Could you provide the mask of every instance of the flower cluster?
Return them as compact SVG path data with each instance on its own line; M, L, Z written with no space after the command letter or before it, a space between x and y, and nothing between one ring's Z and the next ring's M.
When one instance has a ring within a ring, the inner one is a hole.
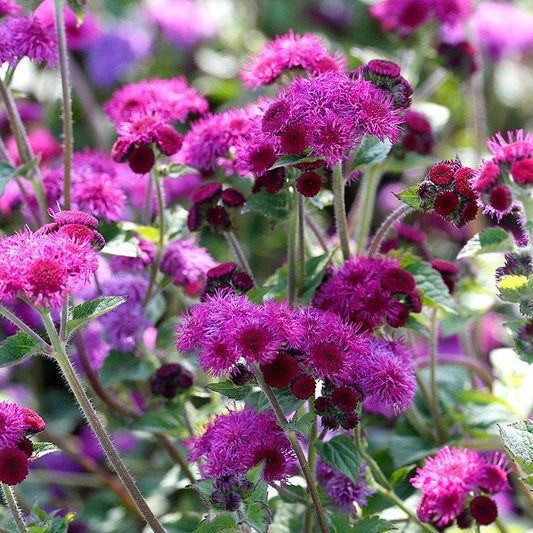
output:
M0 239L0 299L11 300L19 295L29 299L33 304L41 306L59 306L70 293L88 283L92 274L96 271L98 265L94 245L98 250L104 246L103 238L95 229L98 221L88 214L70 211L56 213L54 222L44 226L38 231L34 233L27 229L21 233Z
M327 49L314 34L299 35L290 30L288 34L276 37L272 42L265 45L259 55L251 58L251 63L245 64L240 73L244 86L256 89L260 87L276 82L284 72L290 72L302 70L309 75L313 76L328 72L342 72L345 68L345 58L337 57L333 54L329 55Z
M441 527L449 527L456 519L466 524L473 519L479 524L488 525L497 518L497 506L495 501L488 496L510 488L507 477L510 470L506 457L496 452L489 455L482 455L476 451L445 446L434 457L426 459L424 466L417 469L417 473L411 480L412 485L422 491L422 498L418 507L418 515L422 522L432 522Z
M372 330L386 322L393 327L399 327L405 324L409 316L409 311L420 312L421 308L421 298L416 289L416 284L413 276L394 261L389 259L372 259L361 255L348 260L319 287L313 299L313 306L336 313L363 330Z
M521 197L529 194L533 187L533 133L524 133L523 129L515 132L508 132L508 141L499 132L486 144L494 156L492 159L482 162L472 179L472 188L479 193L479 200L484 212L494 216L499 220L504 216L510 214L517 206L517 202Z
M149 379L150 389L153 394L160 394L168 399L174 398L178 392L188 389L192 386L194 376L191 372L178 363L169 363L161 366L157 370Z
M461 166L459 159L448 161L441 161L430 169L427 177L419 186L417 192L420 202L421 209L428 212L433 211L459 228L471 221L476 217L478 210L476 201L478 196L471 183L475 171L470 168Z
M239 269L235 263L231 262L227 262L214 267L210 269L205 273L206 281L202 297L203 301L207 295L214 295L218 290L229 289L237 293L245 293L254 287L254 281L249 274Z
M34 450L32 442L26 436L45 430L45 424L41 417L32 410L14 403L2 401L0 405L0 482L10 485L15 485L24 480L28 474L29 460Z
M263 479L268 482L281 481L296 473L295 462L296 458L293 450L283 430L277 425L273 413L268 411L257 413L252 408L248 406L241 410L231 410L225 414L218 415L206 425L204 433L199 437L188 440L184 443L189 449L189 460L199 461L200 471L204 477L220 476L227 474L244 474L251 468L264 460Z

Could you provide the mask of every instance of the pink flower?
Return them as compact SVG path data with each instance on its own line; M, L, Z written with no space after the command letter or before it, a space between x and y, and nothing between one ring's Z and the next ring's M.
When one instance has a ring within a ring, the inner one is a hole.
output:
M251 62L245 65L240 73L244 86L256 89L262 86L271 84L277 80L284 70L290 70L299 68L303 69L310 75L317 75L327 71L345 71L345 59L328 54L327 49L315 35L307 33L301 36L290 30L286 35L276 37L273 42L266 44L257 57L251 56Z

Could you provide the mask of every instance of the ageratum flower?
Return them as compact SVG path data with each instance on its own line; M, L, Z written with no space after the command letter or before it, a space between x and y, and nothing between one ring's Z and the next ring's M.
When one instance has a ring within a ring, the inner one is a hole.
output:
M505 457L498 454L484 456L475 451L471 450L445 446L432 458L426 458L423 468L418 468L415 476L410 480L412 485L422 491L422 497L417 512L421 522L432 522L440 527L448 527L465 510L471 494L475 496L472 501L478 500L470 509L473 518L484 526L494 520L488 520L489 515L495 518L497 514L497 508L494 502L481 493L485 492L492 494L508 488L507 475L510 471Z
M315 35L308 33L302 36L290 30L287 34L276 37L274 41L265 45L258 56L251 56L251 62L243 66L239 74L245 87L256 89L274 82L286 71L293 71L301 68L309 75L313 76L330 71L342 72L345 68L345 58L333 54L329 55L326 47Z
M0 240L0 299L12 299L20 295L30 299L33 304L41 306L59 306L69 294L78 288L87 284L98 266L96 254L92 247L94 237L97 232L89 228L87 233L76 232L69 234L67 224L57 231L32 233L27 229L23 232Z
M282 430L277 424L273 412L267 411L258 414L251 407L245 407L242 411L232 410L225 414L217 415L205 427L205 431L200 437L192 438L184 443L189 449L189 460L198 461L202 475L206 477L220 476L226 474L244 474L254 466L264 461L263 479L267 482L284 481L290 476L296 473L295 456L289 441Z

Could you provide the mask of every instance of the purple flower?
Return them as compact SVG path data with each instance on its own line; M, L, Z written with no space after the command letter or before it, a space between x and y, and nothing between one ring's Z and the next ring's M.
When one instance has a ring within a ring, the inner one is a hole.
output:
M39 63L46 63L49 68L53 68L58 58L57 42L55 32L54 24L45 24L38 18L32 15L26 16L17 16L9 17L0 24L0 39L3 44L0 47L0 59L2 62L7 61L14 67L21 58L26 57Z
M18 5L12 0L0 0L0 16L9 15L17 15L23 10L22 6Z
M16 447L17 442L21 440L24 436L24 432L28 429L25 409L18 404L4 401L0 402L0 450L7 448Z
M243 66L240 73L244 86L256 89L262 86L271 84L277 80L284 70L303 69L310 75L316 75L329 71L345 71L345 58L328 55L327 49L315 35L308 33L302 36L295 34L291 30L285 35L276 37L274 41L266 44L257 57L251 56L251 62Z
M111 265L113 271L119 271L121 270L135 272L143 272L147 266L153 263L156 255L157 246L150 241L144 240L137 234L138 242L138 252L140 254L136 257L116 256L111 256Z
M191 48L203 40L213 36L217 29L214 17L209 16L209 11L205 10L197 3L191 0L149 0L145 6L146 16L160 28L163 35L168 41L184 48Z
M356 512L355 502L360 507L366 506L368 497L375 493L366 484L365 477L367 468L365 463L360 466L358 483L356 484L349 478L333 468L325 464L319 456L317 463L317 478L321 486L329 499L333 502L336 507L340 508L343 513L350 514Z
M205 248L198 246L197 241L194 237L189 239L177 239L169 243L165 248L161 262L160 268L162 272L171 276L173 283L193 289L199 285L203 285L205 278L205 273L211 268L218 264L210 255Z
M290 476L296 473L295 462L295 455L289 442L283 431L277 424L273 413L267 411L258 414L249 406L240 411L232 410L225 414L218 415L207 424L203 434L184 443L189 449L189 460L198 461L202 475L206 477L219 476L225 474L244 474L251 468L264 460L263 479L268 482L279 481L284 481Z
M373 338L371 342L371 348L369 354L360 365L357 374L356 383L364 396L363 406L368 411L381 414L388 417L396 416L413 405L416 388L416 382L411 351L398 339L389 341Z

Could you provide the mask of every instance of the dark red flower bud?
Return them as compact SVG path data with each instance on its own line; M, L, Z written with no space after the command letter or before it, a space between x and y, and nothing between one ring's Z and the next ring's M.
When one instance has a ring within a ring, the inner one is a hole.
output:
M220 197L222 189L222 184L218 182L211 182L203 185L195 189L189 196L190 201L196 204L212 203L216 203Z
M153 168L155 161L155 157L153 151L151 147L147 145L142 145L137 147L132 150L129 156L128 162L130 167L132 171L138 174L144 174L148 172Z
M221 199L223 203L227 206L232 207L240 207L247 201L243 194L239 191L233 188L227 188L222 191L221 195Z
M488 525L494 522L498 515L498 509L495 501L488 497L483 495L474 497L470 504L470 511L472 516L477 523L481 525Z
M315 380L309 375L305 374L301 374L295 378L291 386L291 390L295 397L302 400L306 400L314 394L315 390Z
M15 485L23 481L27 476L29 471L28 467L29 463L28 458L25 452L17 448L5 448L0 451L0 481L8 485Z
M288 386L293 381L299 370L298 362L286 352L280 352L272 362L261 366L261 370L268 385L275 388L282 388Z

